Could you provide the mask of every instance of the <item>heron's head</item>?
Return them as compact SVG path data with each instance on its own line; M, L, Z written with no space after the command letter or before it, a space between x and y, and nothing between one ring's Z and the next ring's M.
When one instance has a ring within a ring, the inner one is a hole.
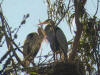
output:
M39 27L38 30L39 35L43 35L45 37L46 36L45 32L42 27Z
M44 25L42 24L50 25L54 25L54 21L50 19L45 20L44 22L42 22L39 24L37 25Z
M38 29L38 33L41 33L43 30L40 26Z

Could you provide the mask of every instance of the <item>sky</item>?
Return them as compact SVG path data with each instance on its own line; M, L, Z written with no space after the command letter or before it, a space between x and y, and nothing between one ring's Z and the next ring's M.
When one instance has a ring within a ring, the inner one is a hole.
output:
M38 27L37 24L39 24L39 20L42 21L46 20L47 18L47 6L45 0L4 0L2 6L2 8L4 15L5 16L8 23L12 28L13 29L19 26L22 20L24 15L28 13L30 14L30 16L27 20L26 24L24 24L21 28L18 33L18 38L15 40L17 44L21 43L19 44L23 45L25 39L28 34L32 32L36 32ZM96 6L96 0L88 0L88 1L85 7L87 12L91 13L89 14L92 15L95 13L96 9L95 10ZM71 40L72 38L71 33L70 35L70 31L68 27L65 22L61 22L63 23L60 23L59 27L61 28L66 36L67 40ZM50 52L50 48L49 43L45 44L47 43L43 44L42 44L41 48L42 46L41 50L43 50L43 53L44 55L48 53L49 50ZM6 47L0 48L0 58L4 55L7 50L6 45L3 45ZM98 14L97 15L100 19L100 15ZM100 13L100 8L99 11Z

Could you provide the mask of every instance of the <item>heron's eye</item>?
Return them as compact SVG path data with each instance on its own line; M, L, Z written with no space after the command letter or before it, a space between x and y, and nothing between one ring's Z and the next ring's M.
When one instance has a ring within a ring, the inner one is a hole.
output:
M48 21L49 24L51 24L51 21Z

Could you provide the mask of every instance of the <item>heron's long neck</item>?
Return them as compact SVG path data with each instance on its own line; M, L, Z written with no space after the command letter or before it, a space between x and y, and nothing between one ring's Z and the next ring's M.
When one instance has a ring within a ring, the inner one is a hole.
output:
M42 29L37 33L39 33L39 37L42 39L43 39L45 35L43 29Z

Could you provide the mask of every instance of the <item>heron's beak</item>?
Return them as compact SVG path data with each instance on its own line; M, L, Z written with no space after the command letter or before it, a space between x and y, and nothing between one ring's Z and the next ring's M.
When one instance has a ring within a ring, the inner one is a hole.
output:
M39 24L38 25L48 24L48 22L44 22L46 21L42 22Z

